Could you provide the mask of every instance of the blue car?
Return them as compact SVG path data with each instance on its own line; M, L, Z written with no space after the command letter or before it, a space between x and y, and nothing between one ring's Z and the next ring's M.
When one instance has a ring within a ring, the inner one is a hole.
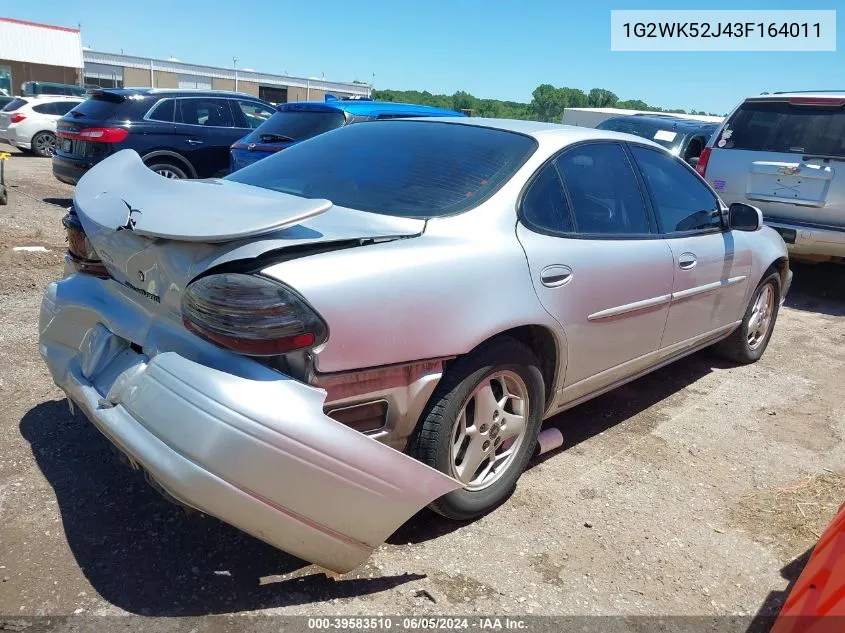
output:
M420 105L376 101L360 98L338 99L327 94L325 102L297 102L278 105L276 113L247 135L232 145L230 149L230 170L234 172L272 154L304 140L345 125L366 121L412 117L438 117L465 116L461 113L446 109Z

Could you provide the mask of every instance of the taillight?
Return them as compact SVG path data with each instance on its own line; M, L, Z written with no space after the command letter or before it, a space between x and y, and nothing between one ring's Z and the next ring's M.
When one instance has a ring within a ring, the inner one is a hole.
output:
M699 159L695 167L696 170L703 178L706 174L707 164L712 150L713 149L709 147L705 147L700 154Z
M104 127L106 128L87 128L80 131L74 136L78 139L95 142L110 143L117 143L123 141L128 136L129 132L126 128Z
M271 356L320 345L328 338L328 329L322 319L305 301L289 288L278 282L259 276L231 273L208 275L192 283L186 288L182 300L182 319L186 328L221 346L249 356Z
M68 256L67 261L79 272L93 275L103 278L109 278L109 274L89 240L75 211L71 207L61 221L66 229L66 237L68 244Z
M57 130L57 136L64 138L91 141L89 142L116 143L123 141L129 134L129 130L123 128L107 127L105 128L93 127L83 129L78 132L74 132L62 130Z
M26 115L25 115L21 113L15 113L11 115L10 120L11 123L17 123L22 121L26 119Z

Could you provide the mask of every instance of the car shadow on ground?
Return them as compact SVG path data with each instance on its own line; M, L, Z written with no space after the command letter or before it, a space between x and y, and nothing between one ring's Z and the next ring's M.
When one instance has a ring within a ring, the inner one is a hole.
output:
M819 313L834 316L845 316L845 265L829 264L804 264L793 261L790 265L794 275L792 287L785 303L787 307L799 310Z
M768 633L794 586L807 564L814 548L812 547L780 569L781 577L789 583L784 590L770 592L753 618L746 633Z
M416 573L372 578L352 575L336 580L304 562L215 519L197 514L188 515L155 492L140 475L115 458L106 439L79 414L71 416L65 399L41 403L29 411L20 422L21 433L29 443L40 470L54 489L70 549L91 585L104 599L126 611L142 615L181 616L228 613L309 603L380 592L424 577Z
M73 201L72 198L64 198L46 197L42 198L42 202L52 205L60 207L64 209L72 205Z

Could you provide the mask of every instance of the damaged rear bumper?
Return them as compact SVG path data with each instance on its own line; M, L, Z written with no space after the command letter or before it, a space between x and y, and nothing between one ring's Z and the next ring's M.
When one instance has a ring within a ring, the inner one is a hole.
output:
M288 378L253 361L237 357L231 374L216 358L204 364L204 350L184 347L191 338L180 338L179 353L171 351L146 354L148 341L135 339L152 337L153 325L135 311L132 324L115 317L127 314L126 299L102 289L104 285L77 275L48 285L41 307L40 350L57 384L115 446L176 500L222 520L281 549L336 572L347 572L362 563L396 528L431 501L461 486L458 482L393 449L336 422L322 414L325 392ZM156 342L169 338L158 332ZM170 334L170 341L185 334Z

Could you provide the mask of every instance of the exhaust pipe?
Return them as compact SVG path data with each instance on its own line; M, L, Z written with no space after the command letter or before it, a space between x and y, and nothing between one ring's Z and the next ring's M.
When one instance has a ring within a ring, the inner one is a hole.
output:
M538 437L537 447L535 452L535 456L539 456L562 446L564 441L563 435L559 429L555 427L552 427L542 430Z

